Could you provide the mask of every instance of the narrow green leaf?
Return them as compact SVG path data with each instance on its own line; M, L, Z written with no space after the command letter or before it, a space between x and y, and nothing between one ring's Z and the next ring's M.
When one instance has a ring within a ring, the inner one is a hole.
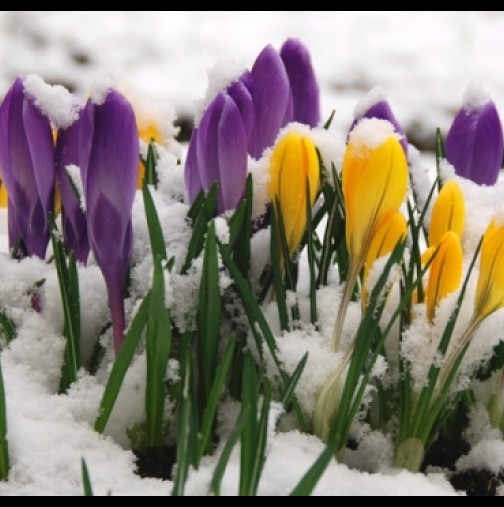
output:
M148 185L153 185L156 189L158 184L157 165L157 154L155 148L154 142L150 141L148 148L147 157L145 164L145 175L144 182Z
M307 230L307 249L309 270L310 286L310 314L311 322L318 330L318 321L317 300L316 293L317 285L315 271L315 250L313 238L314 234L316 234L313 228L311 203L309 198L310 194L310 188L309 181L307 178L306 187L306 193L307 197L306 202Z
M89 474L88 469L86 462L84 458L82 458L81 461L82 480L83 482L84 496L87 497L92 497L95 495L94 494Z
M440 191L442 187L442 180L440 172L440 168L442 160L446 158L443 137L440 129L438 127L436 130L436 162L437 180L438 190Z
M327 130L329 129L332 123L336 113L336 111L337 110L333 109L328 119L324 125L323 129Z
M205 194L204 190L200 191L196 198L192 204L188 212L187 217L193 224L194 225L195 220L196 220L202 208L206 198Z
M233 252L233 257L237 265L246 280L247 279L250 266L252 229L252 214L253 192L253 182L252 175L249 174L246 185L245 197L242 205L245 207L245 215L241 232L238 236L236 245Z
M215 225L212 221L208 231L205 248L200 288L199 303L197 314L198 331L197 336L198 362L200 373L199 379L200 387L200 406L201 410L207 404L210 394L211 387L215 376L220 335L222 308L221 296L219 282L219 269Z
M183 496L190 465L193 450L192 447L196 445L194 422L194 405L192 395L192 333L183 334L181 346L181 381L178 404L178 410L177 425L178 429L177 436L177 465L172 496Z
M236 344L235 338L231 338L227 343L215 375L208 401L203 413L201 425L201 437L198 452L197 463L199 463L202 457L211 444L212 431L215 425L215 420L221 396L225 386L225 382L230 369Z
M323 474L333 459L338 448L337 440L334 440L328 444L326 448L319 457L302 478L289 495L293 497L307 497L311 495Z
M204 248L205 236L207 233L208 223L214 215L216 207L218 194L218 184L215 183L204 200L194 224L192 236L188 246L188 251L184 265L182 270L182 274L186 274L194 259L198 257Z
M172 336L172 326L170 314L165 305L165 290L164 275L161 258L157 257L154 267L153 283L150 296L149 315L147 323L146 344L147 366L147 377L145 402L146 414L146 447L162 447L164 443L163 418L166 392L165 385L167 366L171 350Z
M248 351L245 355L242 386L242 408L250 407L251 414L241 434L240 477L239 496L251 496L251 491L253 488L253 477L255 462L257 427L258 426L257 415L259 388L255 363L250 353Z
M158 214L149 188L145 179L143 187L143 197L146 217L151 245L151 248L154 260L158 257L165 261L167 260L166 246Z
M8 318L4 312L4 311L0 310L0 327L2 331L5 338L6 343L8 344L16 337L17 331L15 326L11 319Z
M227 440L214 472L214 473L211 483L211 491L216 496L220 496L221 486L223 478L233 450L249 419L250 418L251 410L250 406L243 408L232 431Z
M261 414L256 428L255 443L254 449L255 453L252 470L252 473L249 485L249 492L248 496L256 496L267 455L266 456L269 418L271 403L271 386L267 382L262 402Z
M1 364L0 362L0 481L4 481L8 479L9 469L10 466L9 461L9 452L7 436L7 418L5 398L5 392Z
M288 383L283 393L281 403L287 411L287 409L291 403L294 396L295 390L305 368L308 358L308 352L306 352L301 360L297 366Z
M128 369L132 361L148 319L150 306L150 293L148 293L142 302L125 336L125 339L118 353L109 378L102 398L98 417L95 423L95 430L99 433L103 433L108 421Z
M278 221L274 218L271 223L271 231L270 252L273 277L273 281L277 305L280 324L282 331L290 331L289 321L286 300L286 295L283 280L283 270L281 257L279 253L280 241L278 235Z

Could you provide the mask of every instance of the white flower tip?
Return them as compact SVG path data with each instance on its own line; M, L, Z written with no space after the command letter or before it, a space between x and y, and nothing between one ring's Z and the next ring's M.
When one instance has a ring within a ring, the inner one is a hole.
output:
M349 136L349 142L357 149L364 147L371 149L377 148L380 146L391 137L394 137L400 141L401 140L401 136L395 132L394 126L389 121L375 118L364 118L357 123L357 124L351 132Z
M488 92L481 83L475 82L471 82L467 87L463 97L463 107L466 112L471 113L469 112L477 111L485 107L491 100L490 96Z

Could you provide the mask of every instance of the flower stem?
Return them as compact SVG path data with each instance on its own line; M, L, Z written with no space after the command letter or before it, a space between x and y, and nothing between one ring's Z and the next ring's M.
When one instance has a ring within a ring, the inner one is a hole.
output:
M425 446L422 441L411 436L400 444L397 450L394 462L395 467L407 470L413 473L419 472L425 455Z

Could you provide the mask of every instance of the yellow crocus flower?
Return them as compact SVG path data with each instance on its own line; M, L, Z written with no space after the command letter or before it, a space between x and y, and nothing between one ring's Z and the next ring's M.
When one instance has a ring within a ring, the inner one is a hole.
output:
M307 181L310 189L309 199L311 207L314 204L318 190L320 173L318 159L315 146L310 138L296 133L292 132L285 135L275 146L271 157L269 169L270 179L268 189L269 197L274 204L278 199L288 247L291 255L295 253L305 232L307 219Z
M427 317L432 321L435 315L436 308L442 299L459 288L462 277L463 256L460 238L454 231L448 231L442 238L431 265L429 274L426 297L427 305Z
M362 297L362 304L366 306L368 293L366 287L368 276L374 262L380 258L392 252L401 239L405 238L407 231L407 222L403 214L398 211L384 218L373 237L366 255L364 269Z
M336 320L334 331L334 349L338 350L342 332L345 314L357 279L376 231L384 219L397 211L405 198L408 186L408 166L404 152L393 126L389 122L372 118L361 120L351 133L343 161L342 182L346 213L346 239L350 260L346 284Z
M404 200L408 185L408 170L406 158L400 142L395 135L389 135L379 147L370 147L362 144L355 146L351 138L347 147L343 163L342 183L346 210L346 240L351 259L354 264L361 264L377 228L386 216L397 211Z
M504 224L499 225L493 220L487 229L484 235L481 250L480 270L475 299L475 318L479 323L485 318L496 311L504 307Z
M446 183L441 190L433 208L429 231L429 246L436 247L446 232L452 231L462 238L465 224L465 204L462 192L457 182L452 180Z

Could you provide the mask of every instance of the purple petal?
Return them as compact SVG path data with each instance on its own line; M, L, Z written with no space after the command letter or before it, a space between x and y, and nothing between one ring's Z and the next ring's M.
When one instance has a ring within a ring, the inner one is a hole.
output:
M136 189L137 172L139 156L139 147L138 132L134 112L131 106L122 95L115 91L110 91L104 103L100 105L94 105L94 114L83 116L82 133L83 140L89 131L88 120L93 115L93 129L92 146L89 156L85 178L86 203L89 215L95 213L94 207L99 197L103 195L118 212L126 224L131 218L131 211ZM87 165L84 159L83 166ZM83 154L83 160L87 155Z
M408 154L408 144L406 134L403 128L396 118L387 100L380 100L371 106L362 114L355 118L349 130L351 132L357 123L364 118L375 118L389 121L394 126L394 130L401 136L401 144L406 155Z
M80 118L67 129L59 131L57 141L55 153L55 158L56 178L61 197L62 205L62 217L63 233L67 247L74 252L77 260L86 265L90 249L87 232L87 220L73 187L66 169L67 165L73 165L80 166L79 149L80 146L81 120Z
M26 135L23 114L25 97L23 87L16 81L10 103L7 141L8 151L8 159L13 182L13 188L10 192L15 211L15 218L18 230L24 242L28 255L36 255L44 259L49 237L49 230L46 216L44 216L44 206L39 197L31 153ZM34 132L39 131L35 127Z
M236 208L243 198L245 190L247 174L247 138L241 115L237 106L231 97L226 97L218 128L218 147L220 180L220 196L218 210L219 213Z
M280 55L285 66L292 92L293 110L293 121L305 124L315 128L320 122L320 95L319 88L311 62L311 59L308 51L302 43L294 39L288 39L281 48Z
M197 165L199 169L200 180L205 191L209 191L215 181L220 181L218 143L218 128L223 108L226 100L226 96L224 92L220 92L215 98L205 112L198 128L196 153L197 159Z
M203 189L199 173L197 161L197 149L198 129L194 128L192 133L188 148L185 165L185 183L189 198L189 202L192 204L198 195Z
M249 153L256 159L260 158L266 148L272 146L281 128L293 119L289 117L289 110L292 106L292 102L289 80L284 64L277 51L270 44L261 53L255 62L251 72L251 90L255 115L255 120L249 145Z
M93 142L94 130L95 104L89 99L85 107L81 113L79 126L80 130L79 156L82 182L85 196L87 195L87 175L92 146Z
M31 157L34 175L39 197L43 208L43 214L44 220L47 220L49 212L53 211L54 203L54 183L55 179L54 156L54 145L51 127L49 120L28 98L25 98L23 106L23 119L26 136Z
M228 87L227 92L229 96L233 99L240 112L247 139L247 143L249 142L252 132L254 121L254 108L251 93L246 83L250 81L250 73L247 73L241 78Z
M457 174L473 181L478 184L492 185L496 183L502 163L504 150L502 128L498 113L492 101L482 108L469 111L463 107L456 116L446 138L445 145L447 159L455 168Z

